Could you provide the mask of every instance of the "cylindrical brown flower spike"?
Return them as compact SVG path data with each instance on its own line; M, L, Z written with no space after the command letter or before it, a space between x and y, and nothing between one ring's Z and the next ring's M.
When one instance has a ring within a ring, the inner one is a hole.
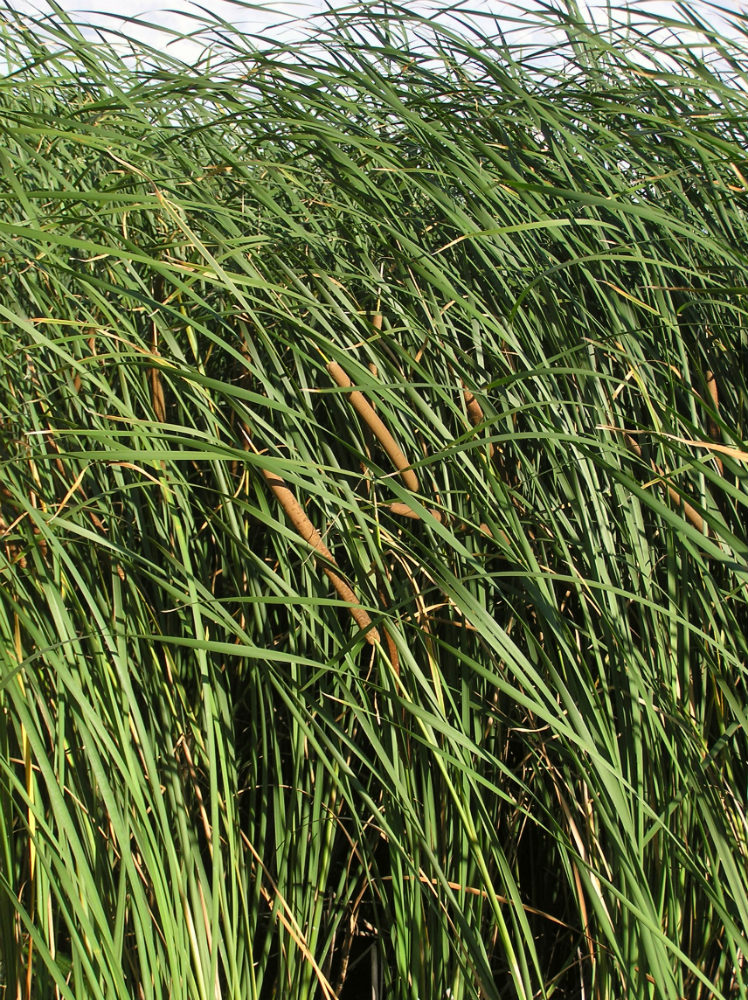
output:
M715 410L719 411L719 405L718 390L716 380L714 374L710 369L706 373L706 381L709 394Z
M373 645L380 641L380 636L378 630L372 624L370 616L360 605L355 594L344 580L328 567L324 566L323 571L330 581L341 599L349 605L349 612L359 627L364 633L366 640Z
M304 540L308 542L319 555L335 565L335 560L292 492L282 478L266 469L262 469L265 479L294 527ZM375 644L380 641L379 631L372 625L370 616L360 605L353 591L343 579L328 566L323 566L323 571L330 581L341 599L348 604L351 615L364 633L368 643Z
M406 487L414 492L419 492L419 482L404 454L383 422L360 391L354 390L348 394L348 399L353 407L380 443L392 462L398 470ZM352 382L340 365L335 362L331 362L327 366L328 371L339 387L344 388L351 388Z
M484 419L484 414L482 408L470 390L466 388L464 390L464 399L468 416L473 426L479 425Z
M481 406L469 389L465 386L464 391L464 398L468 417L473 426L477 426L485 420L484 413ZM490 456L493 459L495 452L494 444L489 444Z
M665 472L651 460L650 465L661 481L661 485L666 487L669 497L674 504L682 509L684 515L699 532L704 534L705 524L701 515L669 484ZM624 437L628 446L638 457L642 459L642 450L637 441L629 434L625 432Z
M421 520L421 516L414 510L404 503L398 502L392 502L387 508L390 512L409 519ZM442 519L441 513L435 509L431 509L430 513L437 521L441 523Z
M719 412L719 397L717 383L713 372L709 369L705 375L708 392L715 411ZM720 436L719 427L713 419L709 417L708 426L709 433L713 440L717 440ZM715 463L721 475L723 474L723 464L720 458L715 455Z
M289 519L300 535L318 552L330 561L334 563L334 558L298 502L294 494L287 486L282 478L263 467L262 472L268 484L283 508Z

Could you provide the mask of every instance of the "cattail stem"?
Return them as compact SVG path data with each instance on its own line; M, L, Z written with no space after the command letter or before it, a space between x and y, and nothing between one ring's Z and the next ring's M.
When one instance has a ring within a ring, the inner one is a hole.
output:
M373 408L360 391L354 390L347 395L350 403L377 439L400 474L406 487L414 492L419 492L419 482L407 459L390 432ZM328 371L338 386L347 389L352 388L352 382L340 365L335 362L331 362L327 366Z

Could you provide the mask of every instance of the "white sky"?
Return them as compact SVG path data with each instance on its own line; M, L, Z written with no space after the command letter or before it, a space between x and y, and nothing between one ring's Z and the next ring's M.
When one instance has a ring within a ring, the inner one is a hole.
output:
M197 30L199 18L216 15L243 31L260 33L286 42L303 35L303 18L330 8L354 9L359 5L351 0L265 0L265 11L261 2L246 0L202 0L202 5L185 0L57 0L60 6L80 23L117 27L130 37L141 38L152 43L158 38L158 44L164 46L164 36L117 19L124 17L136 17L162 25L183 34ZM514 4L501 0L462 0L462 8L478 12L511 16L514 20L512 38L525 43L544 40L536 32L517 30L516 19L526 13L532 21L533 0L516 0ZM668 15L682 22L677 3L670 0L612 0L613 6L627 9L635 19L639 11ZM719 6L730 15L741 17L744 26L743 43L748 43L748 0L719 0ZM724 20L707 0L696 0L691 4L707 24L725 29ZM45 0L5 0L12 10L41 15L50 11ZM448 0L409 0L408 9L426 15L447 4ZM198 56L203 47L182 41L171 46L169 51L188 61ZM604 0L589 0L589 8L605 8ZM293 28L288 21L301 18Z

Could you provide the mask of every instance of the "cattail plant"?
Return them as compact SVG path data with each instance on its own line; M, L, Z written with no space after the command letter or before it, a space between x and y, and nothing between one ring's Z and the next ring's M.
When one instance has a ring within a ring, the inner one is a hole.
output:
M307 516L293 493L281 478L263 468L263 474L267 483L286 514L289 520L300 535L328 564L336 565L334 558ZM373 627L370 616L360 605L350 586L328 565L323 565L322 569L343 601L350 605L350 614L362 630L368 642L376 644L380 638L377 629Z
M521 24L457 2L436 17L368 0L313 19L307 42L264 40L243 30L252 2L221 22L204 5L191 9L189 41L169 30L151 46L75 26L57 3L48 14L0 16L0 279L0 996L23 1000L318 1000L472 1000L643 997L653 1000L733 1000L748 996L748 553L746 304L748 72L745 19L682 5L665 17L607 6L592 24L572 1L522 8Z
M407 459L390 432L372 406L360 391L354 390L347 394L347 399L378 441L400 474L405 486L413 492L419 492L419 482ZM347 390L352 387L352 382L342 367L337 362L330 362L327 366L328 371L338 386Z

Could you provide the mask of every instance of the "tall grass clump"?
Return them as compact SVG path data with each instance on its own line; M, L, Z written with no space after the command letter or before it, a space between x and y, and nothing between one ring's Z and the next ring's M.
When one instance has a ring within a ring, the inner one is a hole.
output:
M734 998L748 996L748 697L747 680L748 62L744 19L723 39L684 6L679 23L644 19L592 29L572 4L534 13L545 52L515 47L509 24L459 12L437 26L393 6L358 4L315 24L305 44L273 44L195 17L211 49L190 67L165 44L128 51L123 39L78 29L58 7L45 19L2 13L0 188L0 993L10 999L143 1000L572 997Z

